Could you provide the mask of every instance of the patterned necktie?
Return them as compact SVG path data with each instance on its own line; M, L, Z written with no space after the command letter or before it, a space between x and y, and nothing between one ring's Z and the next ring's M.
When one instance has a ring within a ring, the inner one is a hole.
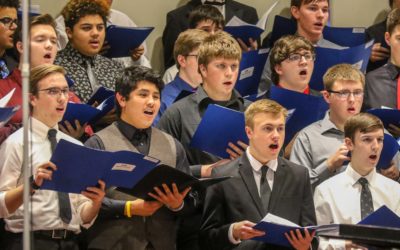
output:
M264 209L264 210L267 214L268 210L271 193L271 189L266 178L268 169L268 166L264 165L261 168L260 190L260 196Z
M61 192L57 192L58 196L59 207L59 211L60 217L63 222L67 224L71 221L72 215L71 211L71 207L68 193ZM50 129L48 132L48 138L51 144L51 148L52 152L54 152L57 142L56 138L57 130L55 129Z
M372 197L370 190L368 186L368 180L365 178L363 177L358 180L358 181L361 185L362 186L360 198L361 218L362 219L363 219L374 211Z
M89 81L93 92L97 90L98 86L99 87L101 86L98 84L96 76L94 71L92 67L92 64L90 59L88 59L86 60L86 64L87 68L86 69Z
M0 59L0 69L1 79L5 79L9 74L10 73L4 60L2 59Z

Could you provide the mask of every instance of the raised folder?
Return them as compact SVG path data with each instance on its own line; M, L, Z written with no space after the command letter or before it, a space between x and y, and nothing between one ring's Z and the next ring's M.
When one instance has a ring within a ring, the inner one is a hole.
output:
M243 96L257 94L259 84L261 77L268 55L269 49L261 49L242 53L242 58L240 62L239 71L239 75L237 81L235 85L235 89Z
M190 146L223 158L229 158L229 155L226 151L229 141L236 144L239 140L245 143L248 143L248 139L245 132L245 126L244 113L223 107L218 105L210 104L205 112L199 125L191 141Z
M120 191L128 193L139 198L148 199L153 199L147 194L153 191L153 187L160 186L164 183L170 185L175 182L180 190L188 186L196 187L198 185L209 185L229 178L210 179L200 180L174 168L164 165L159 165L159 160L142 154L129 151L123 151L111 152L93 149L72 143L65 140L60 140L54 152L50 161L57 165L57 170L53 172L52 180L47 180L42 184L42 189L52 190L71 193L79 193L89 187L97 185L98 180L104 180L107 186L116 186Z
M389 124L392 124L399 127L400 125L400 110L396 109L382 108L378 108L374 109L371 109L367 111L367 112L376 116L382 121L385 127L385 128L389 128Z
M323 118L325 114L328 109L328 105L322 97L312 96L278 87L274 86L271 86L270 93L270 99L274 100L283 106L288 110L295 109L293 114L286 124L285 145L302 129L310 124Z
M8 107L6 107L6 106L12 97L15 91L15 88L14 88L6 95L0 99L0 128L4 126L13 116L20 108L20 106Z
M107 51L106 56L112 58L127 57L131 55L131 50L136 48L140 46L148 36L155 27L125 27L113 25L107 26L106 36L106 40L110 46L110 49Z

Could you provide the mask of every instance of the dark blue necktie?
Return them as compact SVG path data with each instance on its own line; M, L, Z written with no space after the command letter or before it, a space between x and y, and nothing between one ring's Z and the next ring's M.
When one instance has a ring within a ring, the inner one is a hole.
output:
M361 218L362 219L363 219L374 211L373 204L372 196L370 190L368 186L368 181L366 178L362 177L357 181L362 185L360 186L362 186L360 198Z
M61 192L57 192L58 195L59 209L60 218L64 223L69 224L72 218L72 215L70 202L68 193ZM53 153L55 149L57 144L56 136L57 132L57 130L56 129L50 129L48 132L48 138L51 144L51 149Z

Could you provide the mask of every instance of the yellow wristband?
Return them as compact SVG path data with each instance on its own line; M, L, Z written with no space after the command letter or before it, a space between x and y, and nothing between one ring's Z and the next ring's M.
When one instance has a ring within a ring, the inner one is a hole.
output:
M131 218L132 214L131 216L131 201L127 201L126 204L125 209L126 207L126 216L129 218Z

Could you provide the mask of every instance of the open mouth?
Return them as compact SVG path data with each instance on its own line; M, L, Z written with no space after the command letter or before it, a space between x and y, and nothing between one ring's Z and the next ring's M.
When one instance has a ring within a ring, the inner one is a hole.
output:
M372 160L376 160L377 159L377 155L375 154L373 154L368 157Z
M231 81L227 81L227 82L222 83L227 86L229 86L233 84Z
M45 59L51 59L52 58L50 53L46 54L44 56Z
M64 111L64 108L63 107L59 107L55 109L60 112Z
M354 113L355 112L355 108L354 107L350 107L346 110L349 112Z
M321 22L316 22L318 23L314 23L314 26L322 28L323 27L323 23Z
M154 111L150 110L146 110L143 112L147 115L153 115L154 113Z
M306 76L307 74L307 70L301 70L299 73L300 76Z
M269 147L271 149L275 149L273 150L278 149L279 145L277 144L270 144Z

